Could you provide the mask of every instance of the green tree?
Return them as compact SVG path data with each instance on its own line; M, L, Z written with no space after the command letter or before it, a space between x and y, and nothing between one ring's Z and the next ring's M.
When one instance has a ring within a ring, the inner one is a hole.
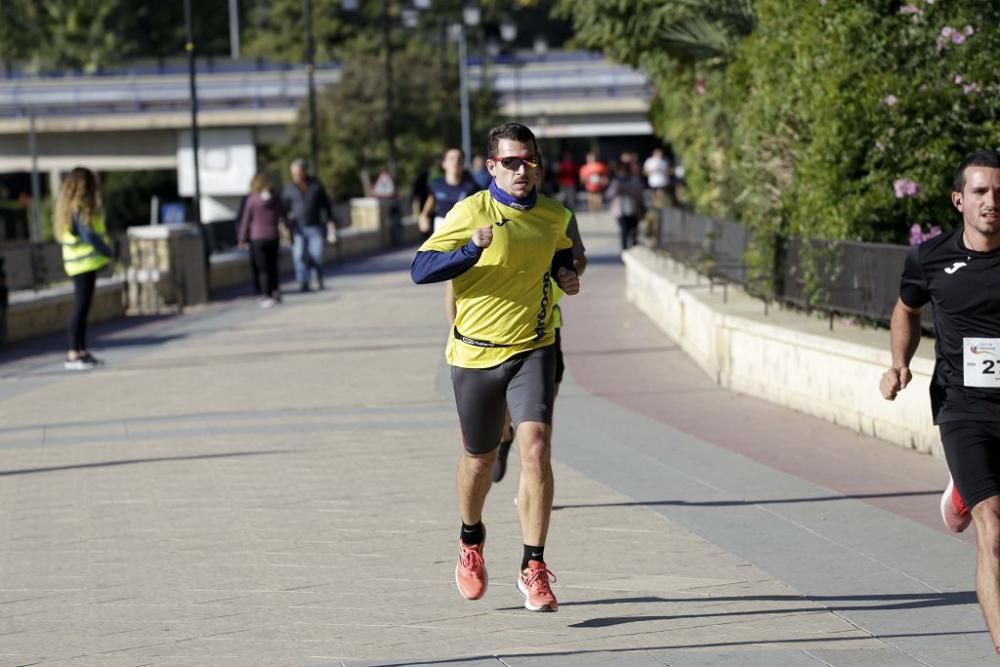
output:
M319 140L319 175L338 199L363 194L361 174L375 175L387 164L386 105L386 80L383 75L384 61L377 49L371 48L344 63L340 83L322 90L317 100ZM394 111L392 121L395 137L397 168L397 187L405 189L434 156L439 155L444 143L458 144L460 127L457 73L457 64L450 57L443 72L438 66L440 55L434 45L416 40L408 40L394 52L399 73L394 78ZM282 174L289 158L308 156L309 131L307 115L303 109L292 127L289 140L275 149L269 168ZM474 93L471 100L474 121L473 138L484 137L487 128L498 122L495 99L489 90ZM442 124L448 129L448 136L442 137Z
M35 71L74 69L90 73L137 58L183 57L185 32L182 2L127 2L123 0L0 0L3 14L0 24L0 59L8 69L17 63ZM193 3L193 21L199 53L204 55L228 53L228 14L210 3Z
M633 0L629 1L561 0L560 11L572 13L579 43L602 48L607 55L647 69L659 93L650 114L656 132L674 146L686 166L692 203L703 213L734 216L757 231L753 258L760 268L770 267L775 232L828 240L845 239L904 241L911 226L947 225L955 219L948 203L952 170L964 154L1000 144L1000 73L994 61L1000 42L1000 5L964 0L946 2L883 0L786 2L779 0L716 2L689 0ZM712 48L688 48L676 37L687 34Z

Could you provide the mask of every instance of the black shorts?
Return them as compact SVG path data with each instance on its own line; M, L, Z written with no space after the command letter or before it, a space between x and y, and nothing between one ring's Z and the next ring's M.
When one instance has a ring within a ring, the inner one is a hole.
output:
M505 410L509 408L513 430L525 421L551 424L554 400L555 346L553 345L516 355L498 366L485 369L473 369L451 366L450 370L464 446L467 452L474 454L487 454L498 447L505 419Z
M555 365L555 376L554 381L557 385L562 382L565 370L565 366L561 344L561 337L560 333L561 329L557 328L555 330L555 341L554 345L556 358Z
M960 494L967 507L971 509L978 503L992 496L1000 495L1000 422L982 421L957 421L941 423L939 427L946 458L951 475Z

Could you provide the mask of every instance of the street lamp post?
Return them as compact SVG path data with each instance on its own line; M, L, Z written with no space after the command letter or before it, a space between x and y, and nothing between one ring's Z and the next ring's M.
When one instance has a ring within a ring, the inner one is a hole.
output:
M186 39L185 49L188 55L191 117L191 135L194 181L193 222L201 224L200 200L201 196L199 162L199 142L197 116L198 108L195 53L191 4L191 0L184 0Z
M460 85L461 133L462 148L466 163L469 164L471 149L471 137L468 82L467 49L467 43L464 25L458 24L458 41Z
M459 61L461 120L462 148L465 158L466 166L469 166L471 158L471 122L469 106L469 91L467 51L466 26L474 27L479 24L481 16L478 4L470 3L463 8L463 21L453 26L453 32L458 43Z
M393 78L391 32L390 0L383 0L383 37L385 52L384 68L386 85L385 92L385 102L386 108L384 122L387 144L387 168L390 174L395 176L396 172L394 125L393 113L394 109L393 89L394 83Z
M313 26L312 15L312 0L304 0L304 16L306 36L306 53L308 100L309 146L309 172L314 175L318 173L318 135L314 76L315 66Z
M240 57L240 42L239 19L238 0L229 0L229 16L230 44L231 58L237 61Z
M36 122L36 116L33 108L29 117L30 128L29 139L31 158L31 202L29 236L31 242L38 243L42 242L40 207L40 188L38 166L38 148Z

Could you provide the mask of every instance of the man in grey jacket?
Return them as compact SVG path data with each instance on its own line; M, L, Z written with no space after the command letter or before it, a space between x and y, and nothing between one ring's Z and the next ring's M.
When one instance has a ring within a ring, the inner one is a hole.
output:
M335 236L335 228L330 201L322 184L307 173L303 159L295 159L290 166L291 183L286 185L281 196L294 231L293 248L293 256L296 276L302 292L310 292L310 269L315 271L318 289L323 290L324 236Z

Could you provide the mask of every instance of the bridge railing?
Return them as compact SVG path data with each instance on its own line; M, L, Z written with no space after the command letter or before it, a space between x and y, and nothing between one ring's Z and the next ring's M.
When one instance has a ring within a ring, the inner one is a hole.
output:
M0 76L0 117L24 117L29 113L44 116L73 114L154 112L187 109L189 105L189 88L185 70L162 66L148 69L140 67L104 71L92 76ZM474 68L471 77L473 85L479 85L483 75L488 77L494 90L504 99L520 99L649 98L652 91L645 73L586 54L570 54L560 59L554 56L543 58L520 57ZM295 108L307 94L307 78L304 66L260 63L244 66L237 64L204 68L198 101L203 109L248 108ZM339 65L333 63L316 68L317 86L337 84L341 73Z
M908 246L891 244L847 241L824 241L775 235L767 241L775 248L775 260L771 268L751 267L746 258L754 239L754 231L733 221L708 218L680 209L668 208L661 212L657 246L680 262L698 270L715 281L740 285L747 293L801 309L825 312L831 317L831 327L834 315L856 315L888 326L899 292L899 282ZM929 309L925 309L922 325L928 329L933 328ZM763 289L769 283L771 290Z

